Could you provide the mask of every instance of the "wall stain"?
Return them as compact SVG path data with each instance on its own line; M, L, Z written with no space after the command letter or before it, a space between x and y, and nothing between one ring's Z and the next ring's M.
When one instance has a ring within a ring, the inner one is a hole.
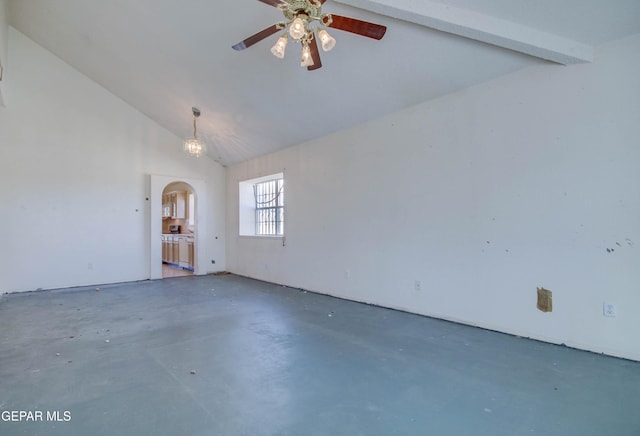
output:
M634 246L634 244L631 240L631 239L628 238L624 240L627 246L632 247ZM606 248L607 253L614 253L616 249L612 248ZM615 242L615 245L618 247L623 247L623 244L619 242Z

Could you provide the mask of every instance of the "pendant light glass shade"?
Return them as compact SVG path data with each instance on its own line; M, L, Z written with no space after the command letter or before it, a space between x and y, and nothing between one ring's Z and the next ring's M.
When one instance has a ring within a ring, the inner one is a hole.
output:
M184 150L189 154L196 157L200 157L205 151L205 145L196 138L190 138L185 141L184 146Z
M206 145L197 138L197 127L196 123L197 119L200 115L200 110L193 106L192 111L194 117L193 122L193 138L187 138L184 143L184 151L190 155L195 157L199 157L206 153Z

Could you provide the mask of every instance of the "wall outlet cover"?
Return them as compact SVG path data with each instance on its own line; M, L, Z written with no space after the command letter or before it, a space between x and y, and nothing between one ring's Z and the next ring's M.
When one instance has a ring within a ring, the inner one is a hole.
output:
M606 317L616 317L617 315L617 308L615 303L608 302L604 302L603 305L603 315Z

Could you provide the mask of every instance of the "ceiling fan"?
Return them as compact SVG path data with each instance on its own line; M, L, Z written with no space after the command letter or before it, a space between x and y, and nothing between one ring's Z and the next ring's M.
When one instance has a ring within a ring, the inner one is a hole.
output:
M285 31L270 51L278 58L284 58L285 51L289 37L302 44L302 52L301 65L311 71L318 69L322 66L318 48L317 39L319 39L323 50L330 51L337 43L324 27L345 31L379 40L383 37L387 27L380 25L334 14L322 14L322 6L327 0L257 0L281 10L287 21L277 23L263 30L232 46L237 51L243 50L284 29Z

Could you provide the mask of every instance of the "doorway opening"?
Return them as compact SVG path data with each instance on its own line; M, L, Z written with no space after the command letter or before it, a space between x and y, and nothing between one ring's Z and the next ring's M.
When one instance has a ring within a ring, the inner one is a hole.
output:
M197 231L196 208L196 199L193 188L185 182L172 182L165 186L162 192L162 278L189 276L194 274L196 262L196 235Z

